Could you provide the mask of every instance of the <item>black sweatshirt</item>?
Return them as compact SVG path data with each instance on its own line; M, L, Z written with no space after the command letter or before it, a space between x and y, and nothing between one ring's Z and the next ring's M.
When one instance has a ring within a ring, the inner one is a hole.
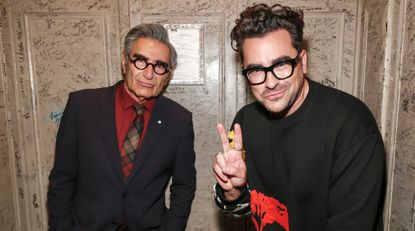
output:
M385 154L383 142L374 118L368 108L358 99L346 93L322 85L307 79L310 87L308 95L300 108L288 117L276 119L260 104L256 102L245 106L237 114L233 122L241 124L247 166L249 193L230 204L238 204L250 202L252 220L257 230L326 231L342 230L359 231L383 230L382 215L385 185ZM219 198L224 198L220 190L216 190Z

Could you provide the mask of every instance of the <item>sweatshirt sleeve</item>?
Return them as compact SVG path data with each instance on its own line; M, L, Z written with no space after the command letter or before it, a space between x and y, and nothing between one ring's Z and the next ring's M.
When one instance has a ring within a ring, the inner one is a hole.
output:
M227 201L224 196L223 191L223 189L217 184L215 184L213 188L214 192L214 198L217 205L222 212L226 214L230 215L234 217L239 217L247 215L251 213L250 204L250 192L247 184L242 190L241 188L241 193L240 195L236 200L232 201Z
M329 191L329 209L326 231L345 230L364 231L377 230L381 230L382 218L382 208L384 198L385 152L382 140L380 134L376 133L365 137L358 142L353 144L337 156L333 163Z

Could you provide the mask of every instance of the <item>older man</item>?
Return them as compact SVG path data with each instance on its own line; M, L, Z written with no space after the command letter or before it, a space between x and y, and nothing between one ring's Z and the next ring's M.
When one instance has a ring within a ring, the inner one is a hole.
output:
M49 230L95 230L99 231L130 230L184 230L188 219L196 187L196 179L193 126L191 113L177 103L160 95L170 80L177 61L176 51L169 41L167 32L160 24L141 24L131 29L125 37L124 51L122 55L122 71L125 79L107 88L82 90L70 94L57 135L55 163L49 177L48 206L50 215ZM166 209L165 196L165 189L172 178L170 208Z

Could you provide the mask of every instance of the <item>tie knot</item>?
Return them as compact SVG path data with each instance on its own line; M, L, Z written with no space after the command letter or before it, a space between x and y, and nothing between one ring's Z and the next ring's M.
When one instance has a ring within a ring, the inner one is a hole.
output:
M144 110L144 106L141 104L135 104L134 106L135 112L136 110L137 115L143 115Z

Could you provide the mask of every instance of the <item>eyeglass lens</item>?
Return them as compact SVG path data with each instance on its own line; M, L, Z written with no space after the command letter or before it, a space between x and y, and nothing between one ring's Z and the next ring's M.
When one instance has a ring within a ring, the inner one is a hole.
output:
M268 67L256 67L244 69L242 72L251 84L260 84L266 81L268 71L269 72L271 72L276 79L282 80L291 77L298 62L298 54L295 59L290 59L278 62Z
M149 65L151 65L153 69L154 72L159 75L162 75L168 72L169 71L168 67L164 64L160 63L150 63L146 60L142 58L135 58L137 59L133 60L130 59L131 62L133 62L135 67L140 70L144 70Z

